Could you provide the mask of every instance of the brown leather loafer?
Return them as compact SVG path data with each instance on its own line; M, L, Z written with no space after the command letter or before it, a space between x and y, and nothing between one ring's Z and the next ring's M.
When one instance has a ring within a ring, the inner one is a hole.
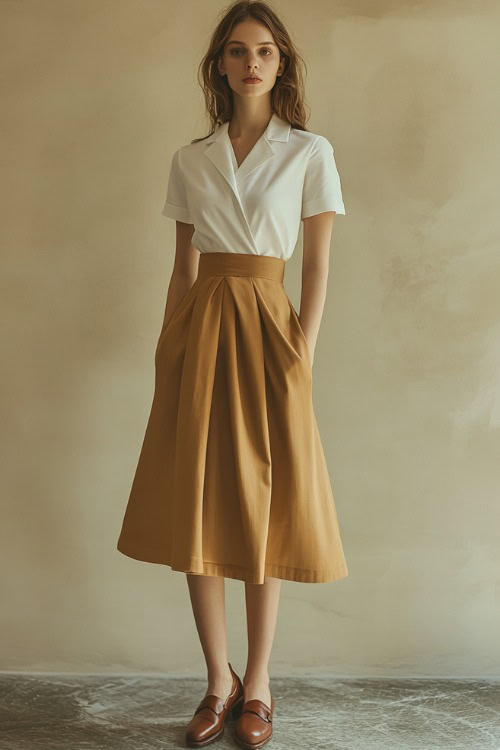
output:
M272 724L275 701L271 695L271 710L265 703L258 699L252 699L247 701L243 704L240 716L235 724L233 737L240 746L251 749L256 748L260 748L266 744L271 738L273 733Z
M201 700L186 730L185 737L187 746L194 747L201 747L207 745L223 735L225 719L230 715L234 718L239 714L243 700L243 684L228 662L233 678L233 682L231 691L225 702L219 696L212 694L207 695Z

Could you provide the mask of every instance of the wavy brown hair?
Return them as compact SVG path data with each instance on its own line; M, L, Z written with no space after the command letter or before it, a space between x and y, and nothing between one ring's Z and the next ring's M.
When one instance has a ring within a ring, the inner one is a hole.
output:
M192 140L192 144L212 135L218 125L231 119L233 112L233 93L225 76L221 76L218 69L217 60L223 53L225 45L231 34L233 27L248 18L252 18L268 27L280 52L280 59L286 59L283 75L278 76L271 92L271 105L273 112L296 129L307 130L305 123L307 119L304 86L304 73L306 66L283 23L270 5L262 0L236 0L229 7L222 11L223 15L212 35L208 49L199 66L199 82L204 94L207 112L210 119L212 130L208 135Z

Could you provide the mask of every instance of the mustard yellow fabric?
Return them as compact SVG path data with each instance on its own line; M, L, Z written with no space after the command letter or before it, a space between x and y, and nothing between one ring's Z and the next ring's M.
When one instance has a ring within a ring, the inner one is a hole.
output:
M283 286L285 259L258 255L213 252L200 255L198 276L159 335L155 356L155 388L150 414L117 546L120 552L138 560L167 565L177 571L232 578L262 585L266 576L301 582L325 582L339 580L348 574L330 481L312 401L312 373L307 342L295 310Z

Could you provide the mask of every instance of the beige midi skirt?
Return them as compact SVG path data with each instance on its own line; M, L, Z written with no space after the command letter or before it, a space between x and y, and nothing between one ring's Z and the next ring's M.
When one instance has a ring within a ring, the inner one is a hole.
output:
M262 585L265 576L300 582L329 582L348 575L329 476L312 402L312 371L307 341L283 283L285 260L276 257L213 252L200 254L198 276L160 332L155 354L155 387L149 418L117 546L118 551L137 560L168 565L175 571L237 579Z

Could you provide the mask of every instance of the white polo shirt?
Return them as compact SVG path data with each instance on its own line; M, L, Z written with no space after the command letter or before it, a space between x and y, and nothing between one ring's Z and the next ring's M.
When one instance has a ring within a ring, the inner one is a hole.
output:
M297 242L301 219L327 211L345 214L340 180L331 143L324 136L296 129L273 113L266 129L239 167L228 132L229 121L219 125L212 135L200 141L182 146L172 156L166 201L161 214L195 226L191 244L201 252L235 252L278 257L286 260L291 257Z

